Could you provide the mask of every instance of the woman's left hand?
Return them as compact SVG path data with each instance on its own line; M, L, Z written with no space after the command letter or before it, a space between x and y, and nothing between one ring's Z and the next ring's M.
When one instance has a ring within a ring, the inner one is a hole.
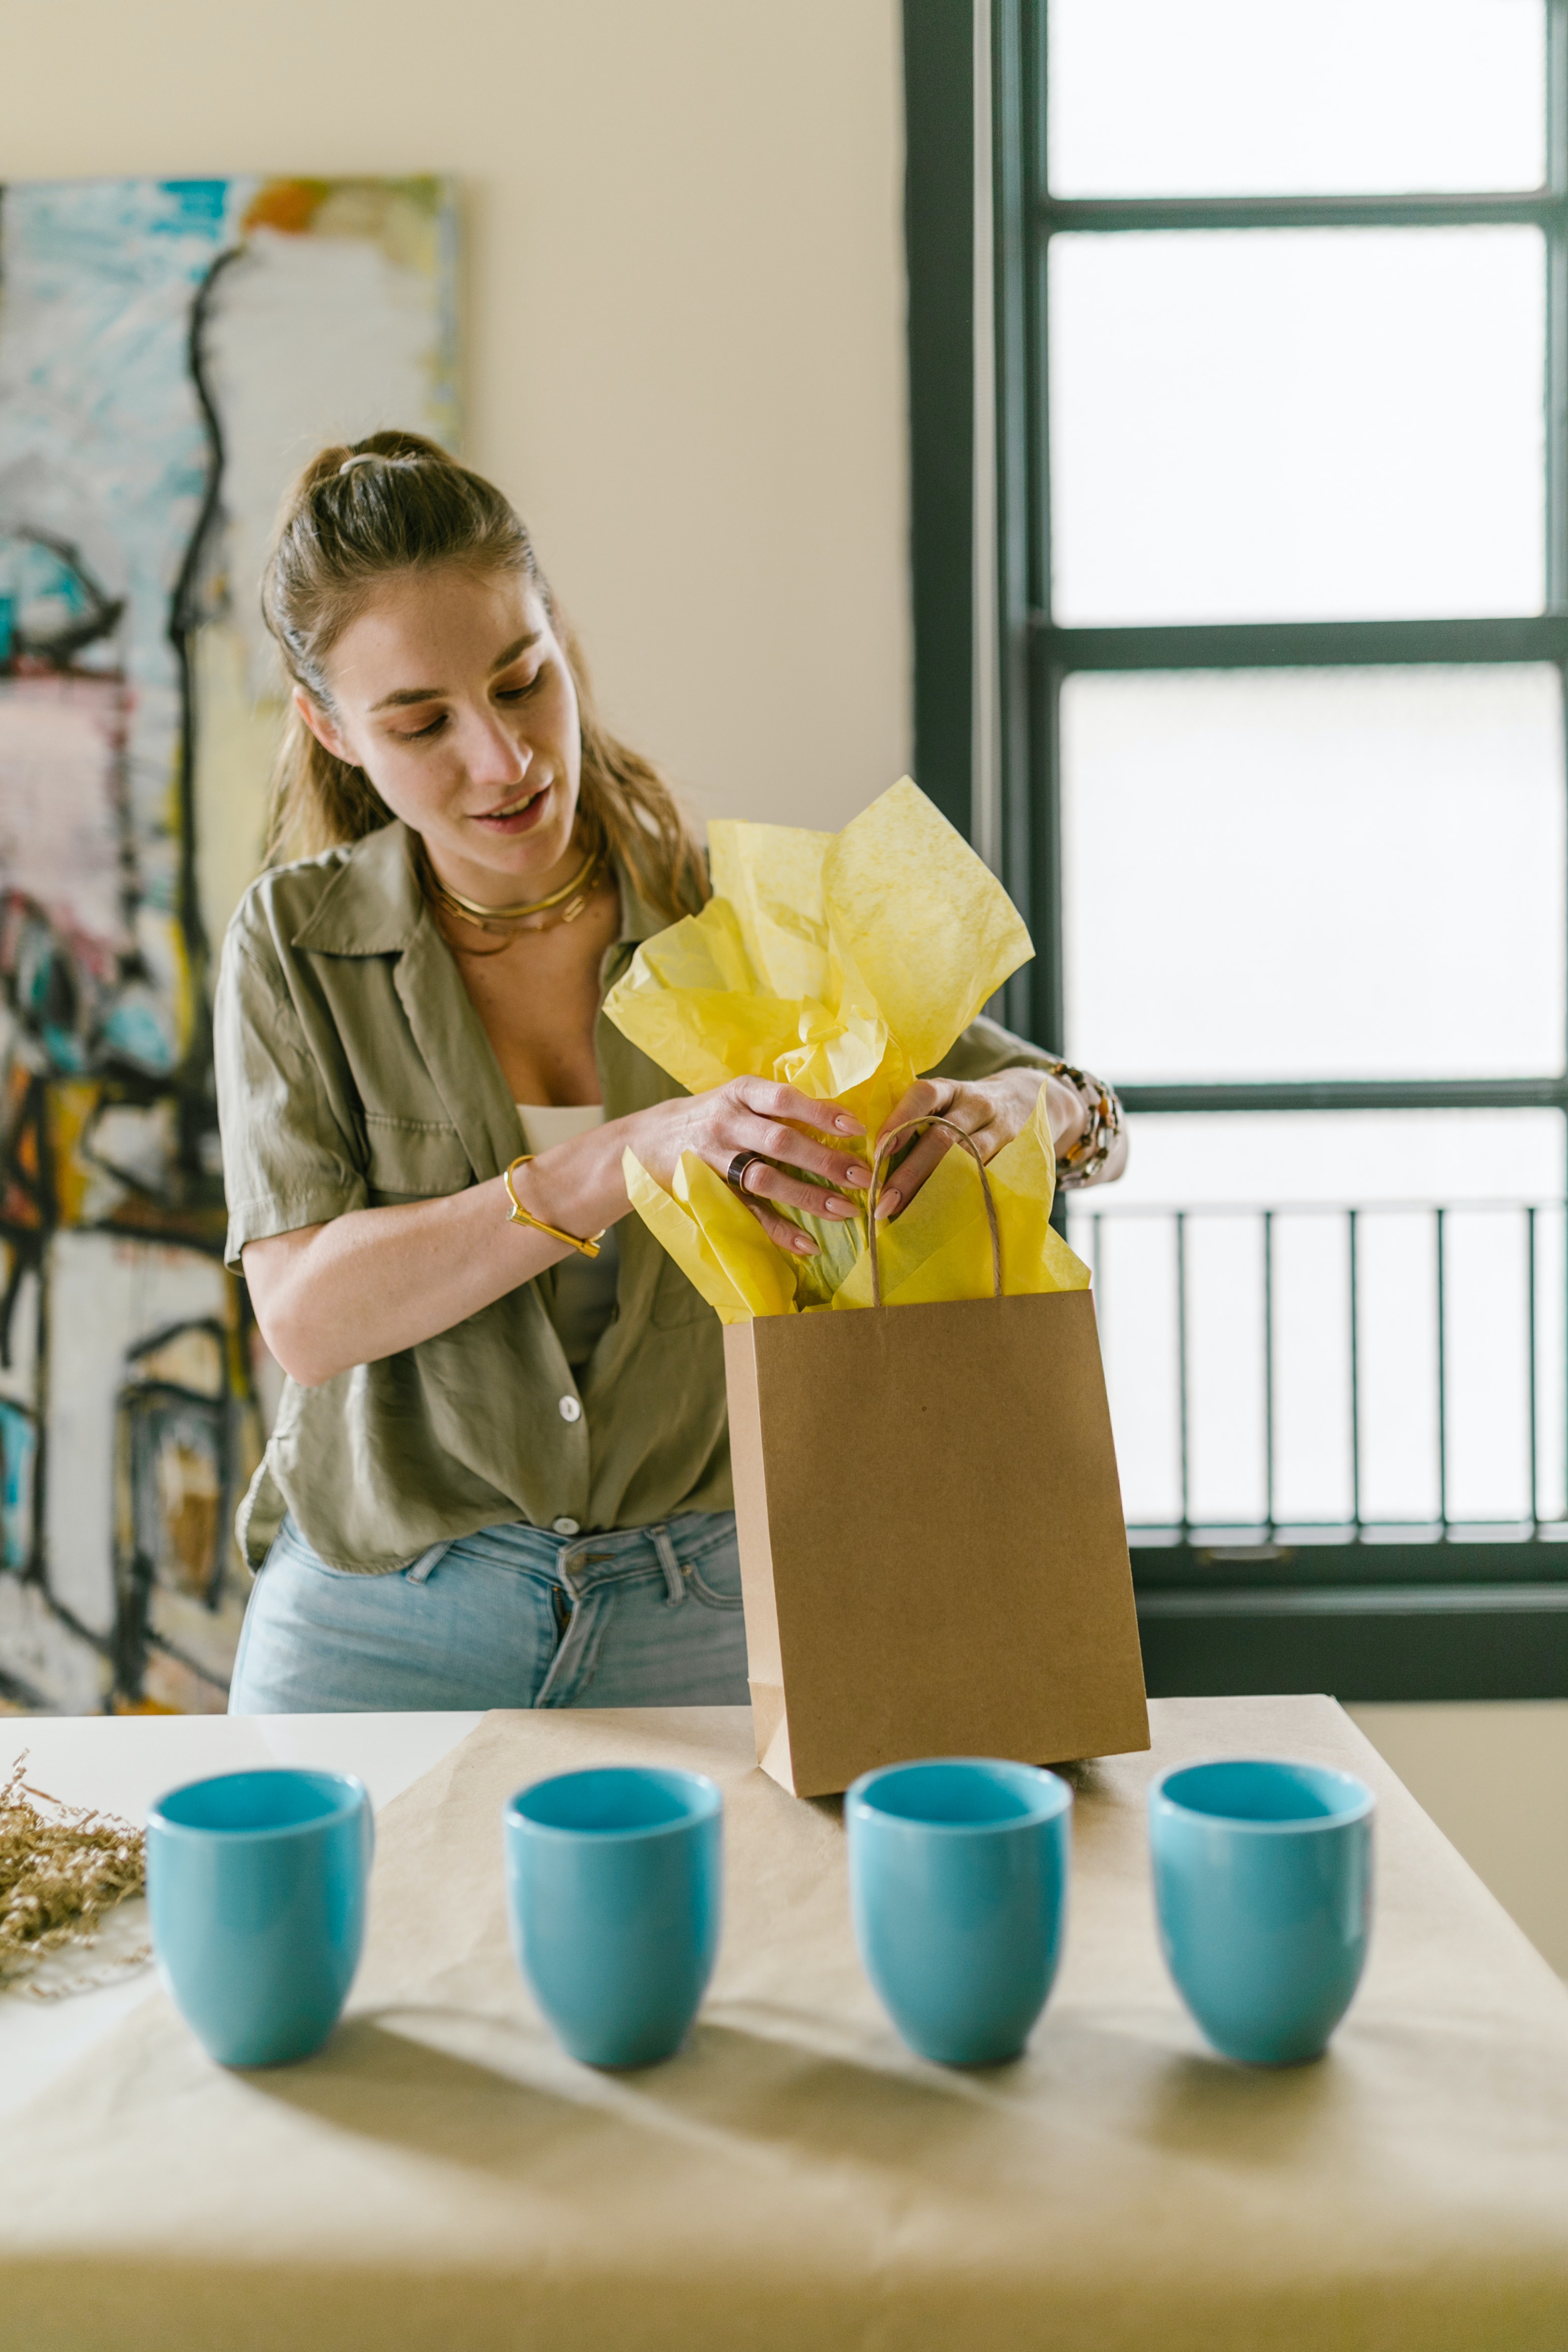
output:
M910 1088L886 1125L889 1130L910 1120L935 1116L950 1119L971 1137L984 1160L989 1160L1025 1129L1034 1115L1042 1083L1049 1088L1047 1109L1057 1149L1070 1145L1085 1126L1084 1109L1075 1089L1035 1068L1012 1068L983 1080L966 1083L938 1076L919 1080ZM907 1207L954 1141L942 1127L921 1132L882 1191L878 1209L879 1219L896 1215Z

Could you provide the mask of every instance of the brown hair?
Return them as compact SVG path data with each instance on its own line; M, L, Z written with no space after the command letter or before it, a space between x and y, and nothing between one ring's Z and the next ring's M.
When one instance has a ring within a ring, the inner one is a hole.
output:
M599 719L581 652L538 564L526 527L500 490L430 440L411 433L383 430L353 445L325 447L305 469L289 494L262 585L262 612L291 678L326 712L334 709L324 667L332 645L387 576L457 562L479 571L521 572L539 594L564 654L576 688L581 730L581 805L647 904L674 920L699 908L710 894L701 852L668 785L656 766L613 737ZM357 841L389 823L392 814L363 771L333 756L291 709L274 777L267 852L269 864Z

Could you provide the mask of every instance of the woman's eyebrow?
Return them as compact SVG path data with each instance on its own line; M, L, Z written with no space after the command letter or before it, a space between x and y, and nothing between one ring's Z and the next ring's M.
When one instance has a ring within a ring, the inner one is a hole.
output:
M489 675L493 676L510 665L525 651L537 643L543 633L540 630L535 630L521 636L503 651L491 665Z
M437 686L426 688L397 689L382 698L370 707L371 714L390 708L413 705L438 698L447 690ZM543 632L535 630L520 637L500 654L490 667L489 675L494 676L507 667L538 641Z

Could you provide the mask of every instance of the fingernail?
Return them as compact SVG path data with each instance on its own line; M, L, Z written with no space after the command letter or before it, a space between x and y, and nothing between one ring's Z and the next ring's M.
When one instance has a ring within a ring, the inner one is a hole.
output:
M852 1186L861 1189L868 1187L872 1181L872 1171L857 1163L847 1169L845 1181Z
M879 1202L876 1213L879 1221L893 1215L901 1204L900 1196L896 1190L889 1190L882 1194Z
M809 1237L804 1234L797 1234L792 1244L799 1255L816 1255L816 1246Z
M830 1196L826 1204L824 1213L828 1216L842 1220L853 1217L857 1213L851 1204L837 1196Z
M865 1132L863 1123L848 1115L841 1113L836 1118L835 1125L838 1131L849 1134Z

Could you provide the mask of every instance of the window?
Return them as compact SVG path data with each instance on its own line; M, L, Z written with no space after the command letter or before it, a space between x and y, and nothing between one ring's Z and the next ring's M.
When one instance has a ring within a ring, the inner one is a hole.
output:
M1116 1080L1134 1118L1127 1181L1071 1204L1071 1235L1093 1265L1153 1688L1331 1688L1356 1697L1568 1693L1568 0L1324 0L1305 15L1242 0L994 0L975 12L967 147L954 100L944 159L919 53L931 5L910 0L911 349L917 624L917 752L952 812L956 648L939 634L933 457L958 414L950 344L964 300L979 322L968 434L972 606L984 621L992 592L984 521L995 500L995 688L983 655L965 705L974 829L1031 923L1038 961L1009 986L1007 1018ZM970 197L975 269L948 302L946 418L932 408L938 305L922 225L943 175L950 207Z

